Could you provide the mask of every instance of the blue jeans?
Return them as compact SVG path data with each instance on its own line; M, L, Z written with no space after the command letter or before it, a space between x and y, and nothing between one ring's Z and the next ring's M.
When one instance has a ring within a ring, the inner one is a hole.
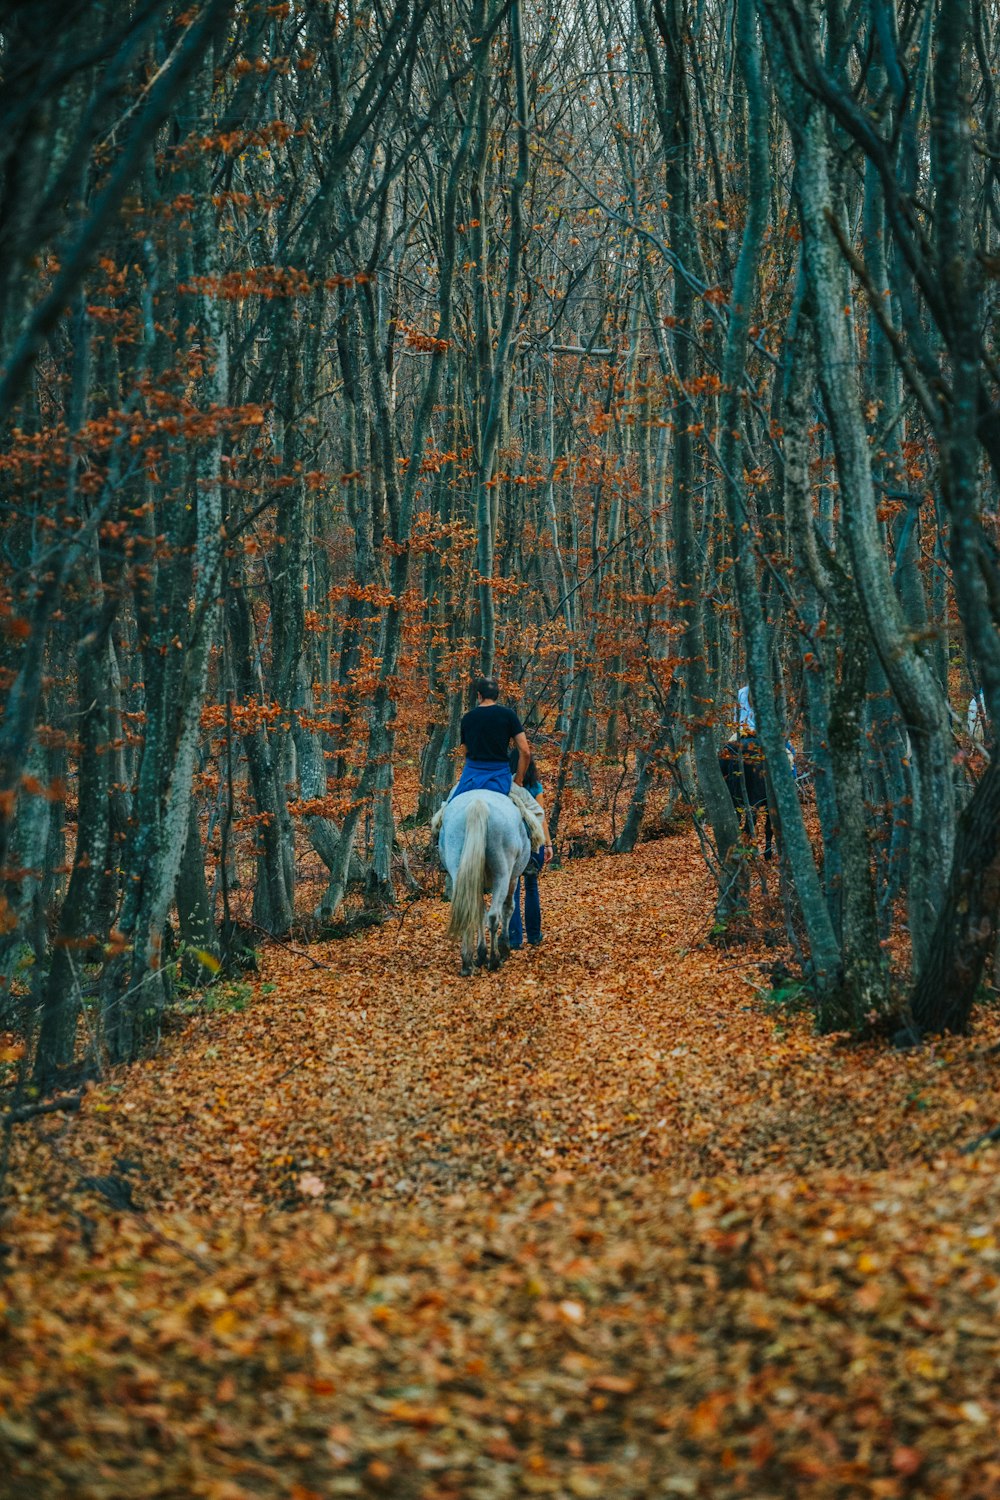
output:
M514 907L508 930L510 947L521 948L526 930L528 942L540 943L542 935L538 872L544 863L544 855L540 850L533 853L523 877L524 885L524 928L522 928L521 905L521 892L522 878L518 878L514 896Z
M505 796L509 794L513 779L508 762L497 762L475 761L467 758L458 782L449 795L448 800L472 790L490 790Z

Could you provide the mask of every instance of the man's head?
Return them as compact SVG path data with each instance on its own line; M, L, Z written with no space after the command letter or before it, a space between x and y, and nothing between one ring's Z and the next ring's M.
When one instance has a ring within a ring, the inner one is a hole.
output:
M491 702L496 702L499 696L499 685L495 679L484 677L478 677L472 685L480 703Z

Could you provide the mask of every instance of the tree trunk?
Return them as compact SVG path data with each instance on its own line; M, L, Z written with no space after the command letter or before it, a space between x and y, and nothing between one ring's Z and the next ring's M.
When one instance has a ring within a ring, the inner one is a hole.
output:
M932 671L917 653L892 584L878 526L869 452L855 375L856 355L843 310L848 298L837 247L828 217L836 213L830 182L827 145L822 119L814 108L799 135L801 142L797 179L807 269L817 325L820 382L833 435L851 563L869 631L909 731L913 763L912 847L909 890L910 925L914 964L918 971L928 954L927 941L939 907L950 862L954 822L954 801L947 705ZM798 97L797 109L808 113L809 103Z
M35 1067L36 1079L45 1087L58 1069L72 1060L81 1001L81 968L88 958L99 952L108 938L111 916L109 905L110 822L107 684L103 669L105 639L99 638L80 649L78 663L80 696L89 705L81 726L77 836L73 867L52 950L49 969L42 991L40 1031Z
M733 285L732 304L723 372L723 391L720 409L720 460L735 557L736 590L745 635L749 681L753 692L758 730L768 769L786 855L808 935L814 983L819 1000L840 986L841 955L824 897L785 748L786 732L776 710L776 695L753 540L754 520L743 481L744 457L738 445L741 423L741 391L754 281L767 214L769 167L767 120L753 0L739 0L737 53L747 89L749 162L747 188L747 218Z
M910 1010L914 1027L919 1035L966 1032L984 968L996 944L1000 917L1000 758L994 755L960 818L956 835L953 866L936 924L927 939L927 957L910 998Z
M689 429L697 417L686 390L692 370L691 347L694 300L685 270L696 262L691 197L691 179L693 146L685 54L687 30L683 4L671 0L652 9L667 58L664 66L647 4L637 2L636 11L652 76L659 125L666 156L665 181L668 195L670 240L681 264L674 272L673 320L677 330L672 346L675 383L673 476L670 509L673 529L676 611L683 628L680 640L683 661L679 670L684 690L684 708L692 740L699 790L713 834L720 865L717 922L725 925L746 907L745 865L739 854L739 828L734 805L719 768L716 726L716 694L708 675L704 621L705 575L696 538L693 509L694 457Z
M267 932L277 936L286 935L294 919L293 899L286 877L286 857L282 811L284 803L283 789L280 785L275 750L265 721L249 724L242 735L258 822L257 867L253 901L254 922ZM253 642L251 616L242 580L233 579L226 595L226 614L232 646L235 682L244 707L251 715L262 715L264 707L259 701L253 674Z
M201 839L197 804L192 796L189 807L188 829L176 885L176 903L180 937L185 951L182 960L186 976L194 982L205 981L207 973L212 971L212 964L206 964L199 955L206 954L211 958L218 959L218 946L212 907L205 876L204 852Z

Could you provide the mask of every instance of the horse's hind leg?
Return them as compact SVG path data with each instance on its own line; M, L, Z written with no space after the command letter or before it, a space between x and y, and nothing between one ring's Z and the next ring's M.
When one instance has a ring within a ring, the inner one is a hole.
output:
M516 884L516 878L512 880L505 899L502 904L499 925L498 945L501 961L506 961L511 952L509 936L509 926L513 913L514 906L513 895Z
M515 881L509 877L505 879L498 873L491 892L488 919L490 939L490 970L498 970L510 955L508 926L513 910L513 890Z
M512 904L508 907L505 903L498 926L497 945L501 962L505 962L511 952L508 929L513 910Z
M504 961L505 956L502 951L500 943L501 915L500 910L491 910L488 921L490 942L489 970L494 972L500 969Z

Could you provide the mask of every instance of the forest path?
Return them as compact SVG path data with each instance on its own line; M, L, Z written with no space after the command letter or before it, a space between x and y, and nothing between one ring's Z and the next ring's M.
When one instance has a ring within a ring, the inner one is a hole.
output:
M764 1005L758 955L703 944L711 893L693 841L680 837L642 846L631 858L577 861L543 878L544 946L515 954L500 974L461 979L442 902L423 899L380 928L299 954L272 947L253 985L224 987L158 1055L94 1089L77 1119L44 1118L18 1136L0 1331L0 1494L110 1500L387 1495L426 1500L520 1496L963 1496L1000 1493L997 1440L1000 1189L989 1150L963 1158L954 1149L1000 1119L993 1018L972 1039L904 1056L815 1037L807 1020Z

